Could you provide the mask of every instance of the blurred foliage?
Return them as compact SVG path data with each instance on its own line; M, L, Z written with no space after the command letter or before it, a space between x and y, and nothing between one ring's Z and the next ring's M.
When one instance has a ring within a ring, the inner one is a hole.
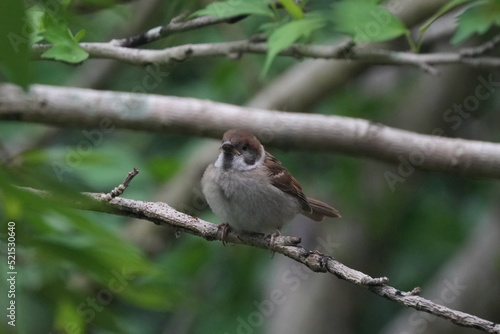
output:
M31 73L31 64L29 60L29 52L30 44L26 36L23 36L23 28L25 28L22 23L26 23L26 17L22 2L15 0L5 0L0 2L0 19L2 23L0 26L0 48L2 51L0 54L0 68L10 81L26 88L32 80Z
M458 28L452 39L453 44L458 44L469 38L472 34L476 33L481 35L484 34L494 26L500 26L500 2L493 0L487 0L485 1L471 1L471 5L458 17Z
M256 311L255 302L261 302L270 266L276 263L268 253L246 247L224 247L185 234L177 240L167 227L155 227L164 238L164 252L152 254L129 240L125 233L132 225L149 223L129 220L123 217L68 209L61 202L86 200L78 192L108 192L121 182L133 166L141 171L126 191L125 197L156 202L155 192L185 169L186 159L202 139L170 134L142 133L115 129L105 132L98 129L56 129L46 126L12 122L0 124L0 149L3 163L0 169L0 252L6 252L6 222L16 222L16 252L18 319L17 333L157 333L161 332L194 333L235 333L239 319ZM361 228L367 236L366 267L371 275L388 275L394 285L405 290L424 283L459 249L491 203L493 185L487 180L476 180L416 171L393 191L385 183L382 172L395 167L351 157L290 150L286 152L270 147L270 151L280 159L300 181L308 195L323 198L342 211L344 221ZM134 67L122 64L109 76L102 78L104 88L111 90L194 97L242 105L268 82L297 62L293 59L276 57L279 52L294 42L331 43L345 33L360 41L388 40L408 33L408 29L377 1L303 1L299 7L292 1L279 1L284 8L263 6L261 1L249 0L239 7L233 2L177 1L162 2L148 22L147 29L164 24L183 12L222 17L253 14L238 23L201 29L170 36L147 47L162 48L183 43L214 42L243 39L262 31L269 36L270 50L268 56L248 55L237 61L222 59L193 59L173 67ZM106 41L116 37L109 32L124 29L135 13L137 4L119 1L38 1L24 12L18 0L1 0L0 5L0 50L0 66L6 80L25 86L31 83L63 85L85 76L88 67L46 61L29 62L28 43L50 42L55 45L46 56L69 62L79 62L87 58L76 42ZM416 88L413 84L416 75L413 70L401 69L401 75L393 78L389 87L367 87L355 78L314 107L313 112L362 118L389 125ZM443 15L460 5L464 6L453 42L461 42L476 34L483 34L498 25L497 2L493 1L451 1L422 25L421 34ZM360 333L372 333L390 319L400 307L366 293L356 330ZM499 140L493 116L487 112L498 100L494 98L484 103L457 135L468 135L473 118L489 126L487 131L474 132L475 139ZM380 14L373 19L389 20L392 24L380 26L380 35L371 36L359 30L359 16L369 19L373 10ZM51 191L56 196L44 199L18 187L31 187ZM4 38L9 32L16 33L19 50L12 53L12 41ZM145 87L144 81L153 71L157 72L156 85ZM0 332L11 333L13 329L1 321ZM215 221L211 213L205 209L200 217ZM476 25L485 9L492 14ZM0 261L1 272L7 272L5 261ZM6 301L2 295L0 306L5 311ZM6 281L2 279L0 283L2 294ZM29 23L30 29L19 25Z
M388 10L372 1L341 1L333 4L333 21L338 30L353 36L354 42L371 42L389 40L404 34L409 34L409 30L405 26L403 22ZM359 22L373 22L373 28L368 29L368 24L364 31L360 29Z

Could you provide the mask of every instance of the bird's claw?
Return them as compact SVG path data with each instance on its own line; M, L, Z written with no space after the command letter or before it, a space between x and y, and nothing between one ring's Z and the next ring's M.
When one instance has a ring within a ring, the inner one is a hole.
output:
M229 225L230 224L224 223L223 224L219 224L217 228L218 232L222 230L221 239L223 245L225 246L227 243L227 236L229 232L231 229Z
M270 240L269 241L269 245L272 255L271 259L272 258L274 257L275 251L273 249L275 245L275 239L280 236L281 236L281 232L278 230L275 231L275 232L269 235Z

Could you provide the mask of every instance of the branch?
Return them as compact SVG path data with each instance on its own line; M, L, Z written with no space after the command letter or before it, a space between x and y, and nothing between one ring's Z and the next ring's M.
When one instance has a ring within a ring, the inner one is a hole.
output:
M478 68L495 69L500 68L500 58L488 56L470 56L471 52L466 50L455 52L423 54L386 50L381 50L353 46L348 43L337 45L316 45L294 44L279 53L278 55L299 58L353 60L373 64L396 65L411 65L427 70L434 65L447 65L460 64ZM136 65L156 64L167 65L183 61L190 58L221 56L233 59L246 53L265 54L269 51L267 43L257 40L243 40L234 42L214 43L188 44L166 48L161 50L132 49L115 45L111 42L105 43L81 43L80 46L89 53L90 58L107 59L113 59ZM51 44L36 44L32 47L34 59L42 60L41 54L51 48Z
M212 25L223 23L234 23L249 16L247 15L240 15L232 17L220 19L212 16L204 16L184 21L185 15L181 15L172 19L169 24L153 28L143 33L130 37L122 39L116 39L111 41L110 44L122 47L135 47L153 42L166 37L174 33L192 30Z
M111 41L112 44L123 47L135 47L153 42L166 37L174 33L175 33L198 29L204 27L224 23L232 24L242 20L251 15L248 14L244 14L223 18L218 18L210 15L197 17L184 21L187 15L186 13L173 18L167 25L165 25L156 27L135 36L122 39L116 39ZM278 0L269 6L277 8L284 8Z
M473 231L471 231L459 251L446 261L428 282L424 289L427 296L440 296L440 300L445 300L446 305L451 307L472 310L485 316L497 317L496 312L500 305L500 299L493 297L500 295L500 286L490 283L498 280L497 258L484 255L488 254L498 254L500 250L500 223L500 212L499 208L492 206L483 212ZM390 334L411 333L415 334L421 332L421 327L415 327L414 322L408 321L412 315L412 310L402 311L402 312L388 323L379 333ZM429 321L426 332L433 333L457 333L456 329L448 323ZM463 290L455 290L454 299L443 298L443 290L452 277L454 286L467 287L467 293L461 293ZM485 296L483 305L478 304L478 296ZM498 197L498 190L491 194Z
M478 46L462 49L460 53L465 56L470 57L476 57L492 50L497 46L500 44L500 33L489 40Z
M121 196L132 180L139 172L139 170L133 167L133 171L129 172L123 183L114 188L111 192L105 194L100 198L103 200L109 201L116 197Z
M81 66L75 67L70 79L61 85L69 86L84 87L96 89L103 89L109 87L109 83L116 75L116 71L120 71L120 63L112 60L107 61L93 62L87 62ZM130 36L142 30L144 26L151 22L152 17L157 14L159 8L165 2L162 0L144 0L140 1L134 1L131 5L131 9L134 14L131 18L119 26L115 26L106 32L105 39L109 36Z
M367 289L377 295L411 308L429 313L450 321L459 326L475 328L490 333L500 333L500 325L463 312L457 311L435 303L419 296L420 289L416 288L410 292L404 292L386 284L389 280L385 277L375 278L349 267L329 256L316 251L311 251L299 246L300 238L287 236L276 237L274 244L270 245L269 240L261 234L237 234L229 232L226 239L230 243L247 245L258 248L267 249L290 258L306 266L314 272L330 273L338 278ZM96 193L82 193L95 201L93 203L82 201L70 203L71 206L77 209L96 211L137 218L150 221L156 224L172 227L178 232L184 232L201 237L209 241L220 240L218 225L200 219L175 210L166 204L159 202L146 202L116 197L108 201L108 194ZM29 188L22 188L44 197L49 197L50 193Z
M113 132L118 128L159 132L210 136L219 139L228 128L242 127L254 132L263 143L285 148L304 149L318 151L338 152L371 158L396 164L405 170L397 175L387 171L382 177L395 177L396 182L403 182L415 168L471 176L480 176L500 179L500 144L488 142L440 137L445 131L437 127L430 136L376 124L366 120L337 116L281 112L238 106L198 99L104 91L74 88L33 85L27 94L17 86L9 84L0 84L0 120L31 122L63 127L94 128L102 136Z

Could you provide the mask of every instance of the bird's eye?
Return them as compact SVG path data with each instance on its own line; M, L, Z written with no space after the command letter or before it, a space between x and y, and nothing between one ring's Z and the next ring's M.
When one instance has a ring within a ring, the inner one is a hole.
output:
M245 151L247 151L248 147L249 146L245 145L243 147L242 145L242 150Z

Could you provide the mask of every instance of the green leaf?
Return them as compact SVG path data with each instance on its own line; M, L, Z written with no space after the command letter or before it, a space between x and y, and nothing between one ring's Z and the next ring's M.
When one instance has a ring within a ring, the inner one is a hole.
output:
M333 15L332 19L337 30L352 36L355 42L372 42L389 40L405 34L409 34L409 31L399 18L395 16L385 8L376 4L371 1L341 1L333 5Z
M21 86L26 89L31 81L32 74L31 73L30 48L30 40L27 31L29 28L22 1L16 0L0 0L0 7L0 69L10 81Z
M44 39L41 34L44 29L44 25L43 21L45 16L45 12L41 6L34 6L27 9L26 12L27 19L29 23L30 29L29 33L30 33L29 37L32 44L36 43Z
M274 14L265 1L259 0L253 0L239 1L230 0L224 1L210 3L206 8L197 11L191 15L192 17L207 16L213 16L219 19L231 17L241 15L247 15L251 14L256 15L272 17L274 16Z
M448 12L459 5L463 4L463 3L471 1L472 0L452 0L444 5L433 15L420 27L419 31L420 35L424 35L423 34L435 21Z
M78 63L83 61L88 58L88 53L79 45L77 40L71 33L66 22L60 19L54 17L49 14L46 14L44 24L45 22L45 30L41 34L43 37L53 44L53 47L42 54L42 58L50 58L71 63ZM77 34L79 38L83 37L81 31Z
M85 332L85 323L83 318L81 312L78 312L78 304L75 304L71 299L66 296L64 296L57 301L57 308L55 322L55 327L62 332L66 331Z
M83 28L82 30L81 30L74 36L74 40L77 42L81 42L79 41L85 36L86 32Z
M483 34L489 30L493 25L500 26L500 1L496 0L487 0L485 1L480 1L473 4L458 17L458 28L451 41L455 45L464 41L474 33Z
M302 19L304 16L304 14L301 8L292 0L279 0L279 1L288 12L296 19Z
M277 28L269 37L268 44L269 49L267 55L262 75L265 75L269 69L272 62L278 54L299 39L303 37L308 37L312 32L321 28L327 23L324 17L311 13L312 15L305 16L303 19L290 22Z

